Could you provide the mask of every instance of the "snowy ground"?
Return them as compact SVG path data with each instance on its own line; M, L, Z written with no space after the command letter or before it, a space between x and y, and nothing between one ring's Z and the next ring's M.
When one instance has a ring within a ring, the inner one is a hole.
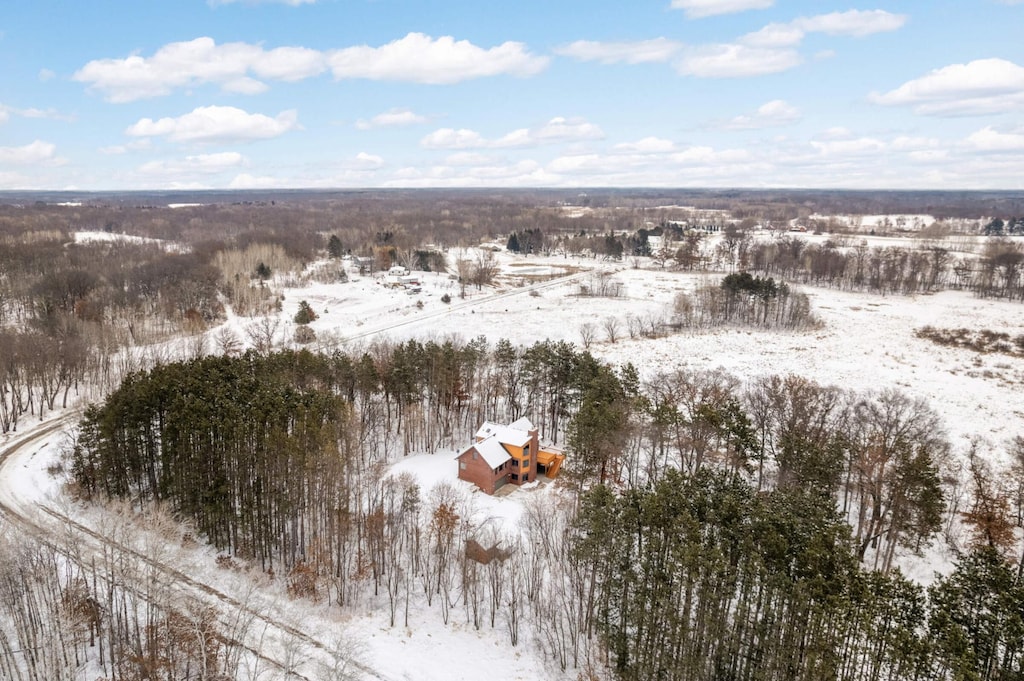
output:
M187 252L189 248L181 243L153 238L101 231L79 231L74 233L74 243L119 242L133 244L158 244L165 250L171 252Z
M291 320L303 299L321 316L311 325L321 339L334 337L343 347L354 349L378 339L486 337L491 344L504 337L522 345L545 339L580 342L580 328L586 323L598 327L591 352L612 363L633 362L645 378L679 366L724 370L744 380L767 374L795 374L863 392L893 387L925 399L941 415L956 450L962 453L971 439L979 436L998 449L1008 438L1024 434L1024 403L1019 397L1024 380L1024 359L942 347L916 337L913 331L925 325L1006 331L1014 336L1024 334L1024 304L978 299L959 291L912 297L889 297L805 288L824 326L808 334L726 330L633 341L627 335L625 317L664 314L677 292L698 286L707 277L646 269L582 258L529 258L500 253L503 274L495 287L467 290L468 298L460 298L459 284L444 273L423 273L420 293L386 287L383 279L353 274L348 283L318 284L284 290L282 337L289 340L295 328ZM454 680L479 678L478 660L491 660L486 672L490 681L574 678L545 666L526 632L518 648L511 648L503 628L475 630L456 613L450 626L443 625L437 609L414 608L408 626L388 627L386 602L369 600L344 618L337 609L287 601L278 585L269 585L265 598L270 606L326 641L344 630L358 639L364 661L390 679ZM471 501L477 520L510 525L533 495L559 494L555 486L517 490L507 497L491 498L458 481L452 452L407 457L393 465L393 473L413 473L425 494L440 481L459 487ZM54 435L44 448L26 451L5 466L7 480L0 492L23 503L36 499L59 499L58 486L48 472L62 441ZM174 560L226 591L244 590L245 578L215 566L211 550L174 548L183 553ZM591 283L591 270L608 270L623 289L620 298L579 298L579 285ZM938 548L925 559L906 563L908 572L926 582L936 565L949 564L949 556ZM600 327L607 317L620 320L622 338L610 344ZM227 323L243 337L247 320L233 318ZM94 514L90 522L102 525L110 520ZM545 284L546 276L568 278Z
M799 333L732 329L632 341L626 332L626 318L665 315L675 295L719 277L634 268L587 259L544 259L502 255L507 275L498 286L480 291L467 289L468 299L460 300L458 284L443 274L423 274L423 292L413 295L383 286L380 279L355 277L351 282L285 290L283 317L287 326L302 300L307 300L321 317L311 325L319 335L348 339L352 347L380 337L394 340L456 337L465 341L484 335L492 345L503 337L524 346L545 339L581 342L581 326L594 326L593 354L614 364L633 362L644 376L679 367L722 369L744 380L770 374L798 374L822 383L862 391L896 388L927 401L943 418L954 446L961 448L974 436L998 446L1015 435L1024 435L1024 404L1019 397L1024 378L1024 359L997 354L983 355L970 350L941 347L914 335L923 326L981 329L1024 335L1024 306L1017 302L979 299L968 293L953 291L907 297L845 292L820 288L803 288L823 326L819 330ZM518 279L515 264L556 274L587 268L608 270L623 289L619 298L579 297L580 284L590 284L593 274L580 272L571 283L534 289ZM619 340L609 343L601 325L610 317L619 321ZM440 301L445 293L453 298L449 305Z
M421 594L414 594L407 627L400 608L395 626L390 626L386 594L373 598L369 585L363 601L344 611L324 601L294 600L287 595L283 580L270 578L257 569L230 569L217 565L217 551L184 539L187 527L150 515L142 525L131 509L113 510L75 504L63 495L60 461L68 443L66 431L57 431L41 442L21 449L4 465L0 501L26 510L40 522L54 522L40 513L30 511L38 504L52 508L162 563L176 567L189 576L282 623L296 627L329 647L341 640L358 661L375 670L381 680L470 681L480 678L480 660L489 660L488 678L494 681L523 681L535 679L569 680L576 676L572 670L564 672L545 662L528 627L524 625L517 648L510 645L502 618L492 630L487 622L478 630L469 623L460 607L453 608L449 624L443 624L438 603L428 609ZM392 474L411 473L418 479L426 497L437 483L456 487L462 500L459 513L481 528L491 524L497 529L510 526L524 510L524 502L537 495L565 494L554 485L528 485L505 497L491 497L478 492L473 485L457 480L454 452L439 452L433 455L408 456L393 466ZM308 647L302 650L302 673L316 673L321 655ZM264 652L285 660L287 643L267 639ZM21 435L0 437L0 447L6 448L30 437L36 429L26 429ZM259 635L260 623L256 621L254 635ZM49 418L41 427L60 418Z

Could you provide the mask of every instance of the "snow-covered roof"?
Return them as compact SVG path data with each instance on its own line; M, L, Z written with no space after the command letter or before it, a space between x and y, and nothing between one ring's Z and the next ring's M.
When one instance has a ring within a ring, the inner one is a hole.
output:
M518 430L527 431L532 431L536 429L533 423L526 417L521 417L521 418L512 423L507 427Z
M501 442L507 444L520 447L524 446L530 441L531 437L530 433L511 426L489 422L485 422L476 433L477 438L484 439L494 436Z
M490 437L475 444L474 446L477 451L484 459L487 464L493 469L510 460L511 456L508 452L495 437Z

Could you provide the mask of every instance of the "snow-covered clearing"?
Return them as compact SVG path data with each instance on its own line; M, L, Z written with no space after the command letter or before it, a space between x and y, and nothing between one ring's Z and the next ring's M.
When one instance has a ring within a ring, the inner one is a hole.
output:
M466 300L459 299L459 284L440 273L423 273L421 293L411 295L403 289L386 287L381 279L355 276L349 283L319 284L284 291L283 324L288 328L301 300L307 300L321 317L310 325L319 335L353 339L353 347L381 337L392 340L485 337L492 345L503 337L523 346L547 339L581 343L581 326L594 326L593 354L614 364L632 362L644 376L681 367L725 370L744 380L772 374L794 374L861 392L893 388L926 400L943 418L954 446L960 447L976 436L998 445L1024 432L1024 404L1019 397L1024 378L1024 358L939 346L914 334L923 326L987 329L1016 336L1024 334L1024 304L975 297L968 292L952 291L905 297L804 287L823 326L809 333L724 329L701 333L685 333L656 339L628 338L626 318L666 315L676 294L717 280L722 276L634 268L587 259L538 258L501 255L505 275L498 286L478 291L469 286ZM605 269L621 287L620 297L580 297L579 292L595 275L583 271L571 283L532 290L515 278L522 266L532 269L551 268L555 273L583 268ZM619 321L618 340L610 344L602 327L607 318ZM446 292L453 302L440 302Z
M101 231L78 231L74 233L75 243L117 242L132 244L152 244L157 245L169 252L184 252L188 250L186 246L180 243L165 240L126 234Z

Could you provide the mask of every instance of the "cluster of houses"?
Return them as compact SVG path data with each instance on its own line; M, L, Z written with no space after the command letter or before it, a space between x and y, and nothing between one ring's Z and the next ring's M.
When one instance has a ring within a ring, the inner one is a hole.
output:
M457 455L459 479L473 483L487 494L493 494L506 484L520 485L537 480L538 476L553 478L557 476L565 459L565 454L560 448L540 444L538 429L525 416L507 425L486 421L475 434L475 442L467 447Z

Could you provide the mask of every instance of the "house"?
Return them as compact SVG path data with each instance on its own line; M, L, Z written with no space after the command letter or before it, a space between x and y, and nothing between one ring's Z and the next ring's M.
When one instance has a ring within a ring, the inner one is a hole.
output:
M458 478L475 484L486 493L492 494L498 489L508 483L519 485L536 480L538 475L545 475L549 478L556 477L565 458L561 450L540 444L538 430L526 417L507 425L486 421L475 435L475 442L458 454Z

